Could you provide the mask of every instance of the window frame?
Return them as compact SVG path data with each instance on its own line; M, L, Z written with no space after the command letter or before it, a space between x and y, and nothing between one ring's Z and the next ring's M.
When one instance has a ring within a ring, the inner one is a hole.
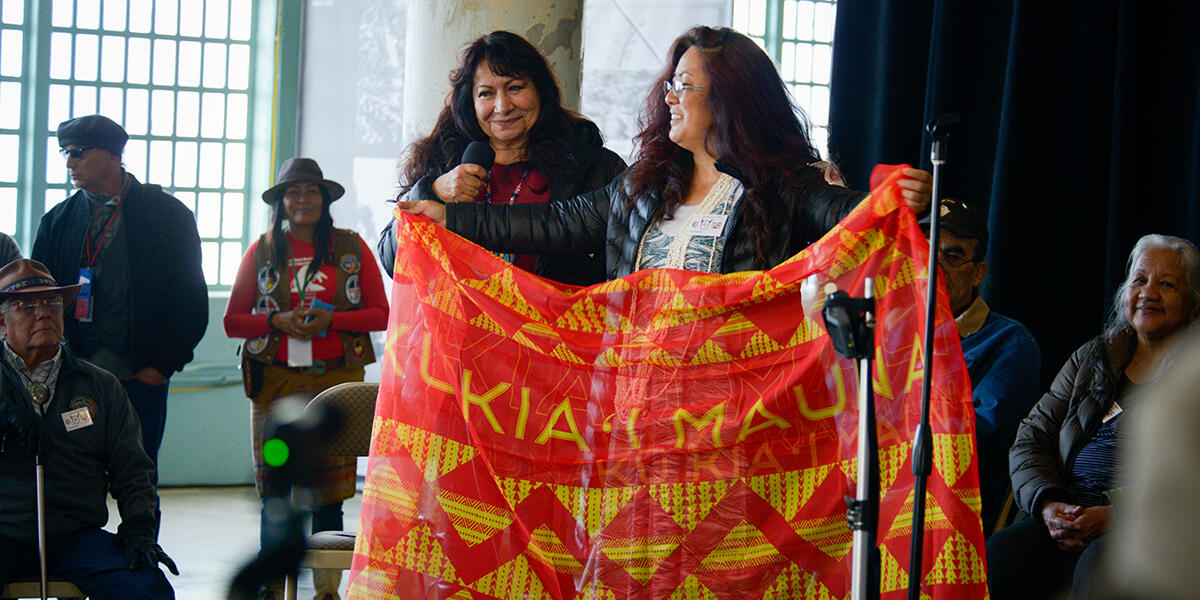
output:
M151 3L150 32L130 31L130 3L125 0L125 25L121 30L104 29L103 6L97 7L101 20L97 29L81 28L76 20L81 3L100 0L67 0L75 14L70 27L53 25L54 2L43 0L14 0L24 8L21 25L1 24L2 28L22 31L20 77L0 76L0 81L19 81L21 87L16 182L2 182L0 186L16 189L15 229L11 234L28 256L46 208L47 193L63 188L65 197L74 192L70 182L57 182L49 156L55 135L50 119L51 86L68 86L67 115L74 115L75 88L81 86L94 88L96 108L100 111L102 89L116 88L122 91L120 123L128 113L128 89L147 90L146 133L130 136L146 143L146 165L132 167L130 172L142 182L160 184L172 195L192 193L192 214L202 213L200 194L216 193L217 236L202 238L202 243L216 243L216 257L206 252L206 262L217 265L209 290L229 290L233 278L221 269L235 268L250 242L264 231L267 210L259 195L272 181L277 165L297 148L298 102L285 100L298 98L303 4L284 0L230 0L225 6L226 37L184 35L179 29L185 14L181 9L185 0L176 3L176 32L172 35L157 34L154 12L159 6ZM196 136L180 136L176 120L179 116L178 95L179 91L196 93L199 114L203 114L204 93L221 93L226 111L229 94L246 95L246 126L243 138L228 138L228 121L222 120L222 137L205 137L198 115ZM125 67L120 81L106 81L98 58L95 80L75 80L76 34L97 35L97 48L102 48L105 35L123 38ZM129 42L131 38L148 39L152 49L157 40L175 41L174 79L171 85L154 84L154 63L146 67L152 75L147 83L128 83ZM196 142L194 173L190 186L179 186L154 180L149 174L151 162L150 142L172 143L171 176L178 172L176 142ZM72 35L71 74L67 79L51 78L51 41L56 32ZM201 186L201 145L205 143L221 144L221 183L217 187ZM200 72L197 85L181 85L180 80L179 42L200 43ZM225 86L206 88L203 75L209 43L223 44ZM172 131L155 134L152 94L158 89L172 92ZM231 46L248 45L247 84L244 90L229 88ZM226 187L224 174L229 143L244 144L243 175L240 187ZM241 229L237 235L224 235L227 193L241 193ZM230 37L240 1L248 2L251 27L248 40L235 40ZM221 259L223 243L240 243L237 261ZM11 135L15 132L7 128L0 133Z

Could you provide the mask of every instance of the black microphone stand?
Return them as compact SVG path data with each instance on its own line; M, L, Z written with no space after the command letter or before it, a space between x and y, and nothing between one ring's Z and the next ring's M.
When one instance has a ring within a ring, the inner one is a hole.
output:
M914 493L909 574L908 600L919 600L922 579L924 530L927 481L932 469L932 437L929 425L929 420L937 289L937 260L940 236L940 218L939 201L941 189L941 170L945 163L946 147L950 126L961 120L959 115L951 113L939 116L928 123L926 129L933 137L931 152L932 174L932 198L930 212L928 281L924 349L924 376L922 380L922 392L920 421L915 433L912 466L914 477Z
M872 278L865 278L864 298L850 298L844 290L829 293L822 311L822 316L837 353L846 358L857 360L859 425L858 430L858 457L856 498L846 497L848 525L853 531L852 600L876 600L880 594L880 555L876 540L879 508L879 482L878 449L871 366L874 355L874 303Z

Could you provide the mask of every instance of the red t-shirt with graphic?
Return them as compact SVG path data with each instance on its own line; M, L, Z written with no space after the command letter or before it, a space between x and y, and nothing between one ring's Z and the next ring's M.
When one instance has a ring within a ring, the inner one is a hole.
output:
M333 312L333 320L325 336L312 338L312 360L329 360L343 355L343 345L337 331L367 332L387 329L388 307L379 268L367 245L360 237L362 259L358 261L348 260L344 266L340 257L334 257L334 263L321 265L305 286L304 308L310 307L314 298L333 305L335 298L339 267L357 270L359 292L362 298L361 309ZM292 256L285 272L278 273L279 281L264 280L260 285L255 266L255 256L258 240L251 244L241 261L223 319L226 334L231 337L252 339L266 335L272 331L267 323L268 314L253 314L253 309L260 296L268 296L280 282L290 286L290 306L277 308L282 311L301 307L300 293L296 283L296 275L302 283L307 279L307 272L315 252L314 245L289 236ZM276 361L286 365L288 336L284 335L275 356Z

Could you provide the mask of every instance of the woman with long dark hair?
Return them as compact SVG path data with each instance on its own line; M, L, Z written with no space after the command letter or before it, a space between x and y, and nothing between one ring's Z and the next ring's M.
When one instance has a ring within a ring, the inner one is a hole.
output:
M562 107L560 89L545 57L528 40L507 31L497 31L478 38L463 51L459 66L450 74L451 94L430 135L409 147L400 170L400 196L402 200L516 205L531 203L558 202L603 186L626 168L622 159L606 148L596 124ZM505 258L521 267L560 282L587 285L604 279L603 257L594 252L572 252L538 256L543 249L533 248ZM468 144L478 141L487 143L496 156L490 169L461 161ZM382 264L392 272L396 242L391 223L381 235L379 247Z
M276 184L261 195L271 207L271 228L248 248L241 262L224 315L224 325L227 336L246 339L241 350L243 381L251 403L252 451L257 492L264 499L289 493L271 474L262 454L267 418L276 400L291 396L310 398L336 384L364 380L364 366L375 360L368 332L386 329L388 308L380 274L365 242L353 231L334 228L329 206L344 194L343 186L325 178L317 162L307 158L291 158L281 167ZM356 459L326 459L313 479L318 496L312 519L313 532L343 529L342 501L355 494ZM336 599L341 572L316 569L313 577L318 600ZM282 581L271 582L260 597L282 598ZM262 537L267 542L267 517L264 506Z
M828 183L818 165L820 158L771 61L751 39L730 29L699 26L687 31L673 42L665 69L652 86L641 115L636 162L609 186L561 203L538 206L495 206L408 201L399 205L406 211L425 215L489 249L510 252L605 252L608 278L616 278L643 268L663 267L722 273L770 268L805 248L834 226L865 195ZM918 213L929 205L931 178L927 172L910 168L901 183L907 204Z

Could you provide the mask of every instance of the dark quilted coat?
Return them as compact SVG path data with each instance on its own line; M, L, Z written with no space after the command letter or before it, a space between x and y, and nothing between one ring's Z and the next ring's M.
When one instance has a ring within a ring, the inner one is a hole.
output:
M660 214L664 202L656 195L642 196L631 204L623 175L605 187L559 203L513 205L494 205L453 203L447 206L446 225L449 229L493 251L523 253L604 252L607 276L612 279L630 274L635 270L638 247L649 226ZM759 264L750 234L741 217L744 203L739 201L723 230L726 240L720 272L727 273L772 267L799 252L822 236L864 198L865 194L826 183L821 172L814 168L803 167L800 174L802 186L772 185L770 211L775 243L767 252L766 264ZM718 169L737 178L737 168L718 162Z

